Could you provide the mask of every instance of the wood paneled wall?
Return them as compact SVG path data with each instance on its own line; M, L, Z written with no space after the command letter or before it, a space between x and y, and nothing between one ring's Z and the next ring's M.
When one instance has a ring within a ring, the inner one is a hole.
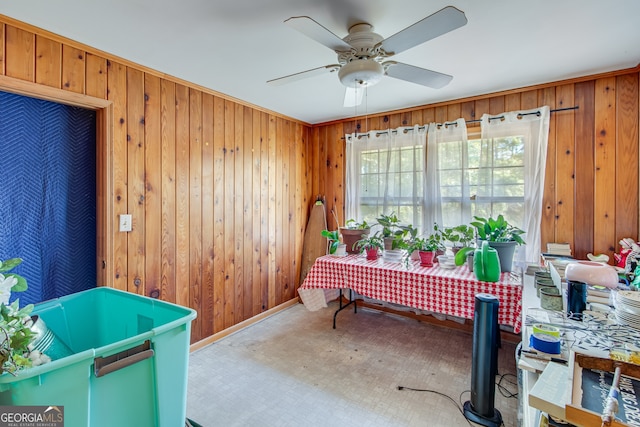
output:
M97 221L108 221L109 235L98 238L108 240L110 249L99 284L163 299L197 309L198 315L192 326L192 341L199 341L296 297L303 233L312 199L307 148L310 126L243 103L87 47L0 15L0 74L14 91L19 85L11 81L31 83L30 94L48 93L47 99L66 99L66 93L79 94L76 104L96 105L94 98L108 101L112 122L98 127L100 132L109 132L108 141L102 148L110 160L98 165L98 172L110 185L100 189L111 216ZM125 212L133 216L133 232L118 232L118 217Z
M569 242L576 257L586 258L587 253L605 253L611 255L619 250L618 240L625 237L638 238L639 194L639 74L637 68L612 73L555 83L394 112L323 124L314 127L310 136L313 160L312 175L318 178L313 180L312 194L325 194L328 209L334 209L339 214L340 222L344 222L344 134L359 131L392 129L397 127L455 120L461 117L469 121L479 119L485 113L491 114L536 108L543 105L558 109L577 106L576 110L556 112L551 114L544 197L544 209L541 229L543 250L548 242ZM470 124L470 133L478 125Z
M326 198L328 214L333 210L344 223L344 133L458 119L478 120L484 112L492 114L547 105L553 108L579 106L577 110L552 113L551 120L541 242L570 242L576 255L583 258L588 252L612 254L620 237L638 237L638 168L639 74L637 69L455 101L355 119L311 126L224 96L5 17L0 15L0 90L5 79L32 85L24 91L36 96L45 91L47 100L72 96L73 103L101 110L98 117L109 119L97 127L107 137L99 157L99 189L105 206L99 206L99 230L105 230L106 261L98 283L196 308L198 316L192 325L192 341L199 341L296 297L303 233L310 208L317 195ZM133 232L118 233L118 214L133 214Z

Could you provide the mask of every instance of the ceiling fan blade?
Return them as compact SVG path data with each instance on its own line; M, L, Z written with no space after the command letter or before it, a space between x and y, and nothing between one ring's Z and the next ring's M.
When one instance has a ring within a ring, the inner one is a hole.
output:
M292 17L284 21L286 24L323 45L326 46L335 51L349 51L351 46L326 28L311 18L304 16Z
M466 16L463 12L452 6L448 6L423 19L382 41L381 46L388 53L396 54L435 38L460 27L464 26L467 22Z
M328 72L333 72L337 71L341 65L333 64L296 73L267 81L267 84L274 86L278 86L294 82L300 80L324 74Z
M387 69L386 74L391 77L411 82L436 89L444 87L451 81L453 77L449 75L418 67L402 63L395 63L391 62Z
M363 96L365 89L364 87L359 88L355 87L347 87L345 93L344 101L343 106L346 107L352 107L360 105L362 102Z

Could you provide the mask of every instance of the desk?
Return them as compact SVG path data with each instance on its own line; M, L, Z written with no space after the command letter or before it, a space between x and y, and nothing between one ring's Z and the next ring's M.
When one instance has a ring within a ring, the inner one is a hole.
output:
M474 318L475 295L481 293L491 294L497 296L500 301L498 319L500 324L512 326L516 333L520 333L522 322L522 285L519 278L513 278L510 273L502 273L499 282L492 283L478 281L473 273L465 266L448 269L440 267L437 263L432 267L421 267L418 261L410 260L406 266L404 262L389 262L380 258L371 262L361 255L351 255L344 257L338 257L327 255L317 259L298 290L299 294L308 310L314 311L327 306L326 301L335 298L339 289L350 289L367 297L419 309L470 319Z

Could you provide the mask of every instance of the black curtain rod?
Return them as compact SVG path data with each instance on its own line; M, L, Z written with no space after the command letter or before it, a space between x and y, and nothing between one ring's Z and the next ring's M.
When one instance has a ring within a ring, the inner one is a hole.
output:
M579 109L579 106L572 106L574 107L569 107L554 109L550 110L550 113L571 110L575 110ZM397 133L397 130L390 130L386 131L382 131L376 132L376 136L387 134L390 132ZM539 111L534 112L524 113L519 113L518 117L529 115L540 115ZM505 116L501 115L502 116L490 117L488 121L495 120L503 120ZM439 126L456 125L457 127L457 122L444 122L446 123L439 124ZM466 124L470 123L474 123L481 122L481 118L472 120L465 121ZM367 133L356 133L355 135L356 137L367 136ZM425 129L428 126L419 126L418 129L421 130ZM413 131L413 128L408 128L403 131L406 132ZM342 139L346 139L343 136Z

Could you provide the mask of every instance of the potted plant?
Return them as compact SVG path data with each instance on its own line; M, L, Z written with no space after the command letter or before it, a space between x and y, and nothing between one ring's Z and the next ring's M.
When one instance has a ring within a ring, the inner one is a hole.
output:
M330 230L322 230L320 234L324 237L328 239L328 248L327 250L328 254L336 254L336 252L341 243L340 242L340 234L338 230L328 231Z
M18 370L29 367L33 365L31 356L35 356L29 347L37 336L31 329L32 322L30 314L34 307L32 303L20 309L18 299L9 305L9 300L12 292L19 292L27 290L27 283L25 278L15 273L8 273L23 261L19 258L12 258L0 263L0 373L8 372L15 375Z
M475 249L475 228L466 224L463 224L451 227L444 227L441 231L441 236L442 240L448 242L452 245L451 249L454 255L455 263L458 266L463 265L469 256L473 256L473 252ZM469 268L472 269L472 259Z
M473 227L465 224L461 224L453 227L444 227L442 230L442 240L452 244L452 250L454 254L462 248L471 246L475 236Z
M382 226L382 236L384 243L384 249L388 250L397 249L399 244L404 238L406 231L401 227L400 222L396 214L392 212L390 215L382 214L377 218L378 225Z
M412 225L402 226L405 231L406 236L399 244L400 248L405 249L407 252L410 258L417 260L418 258L418 248L420 239L417 237L418 229Z
M366 235L355 243L355 247L357 248L358 252L365 252L368 260L373 260L377 259L380 251L384 249L384 242L383 237L378 233L371 235Z
M525 244L522 235L525 232L519 228L509 224L501 213L497 218L486 218L475 216L471 224L476 230L477 236L480 241L488 241L490 246L497 250L500 261L502 272L510 272L512 268L512 264L515 246Z
M361 239L366 235L370 234L370 227L366 220L359 222L353 219L346 220L345 227L340 227L340 232L343 238L343 242L346 246L346 251L349 253L357 253L358 251L354 246L357 241Z
M415 239L413 246L418 252L420 260L420 265L423 266L432 267L434 259L436 256L438 250L442 248L442 244L440 240L440 236L434 233L426 238L419 238Z

